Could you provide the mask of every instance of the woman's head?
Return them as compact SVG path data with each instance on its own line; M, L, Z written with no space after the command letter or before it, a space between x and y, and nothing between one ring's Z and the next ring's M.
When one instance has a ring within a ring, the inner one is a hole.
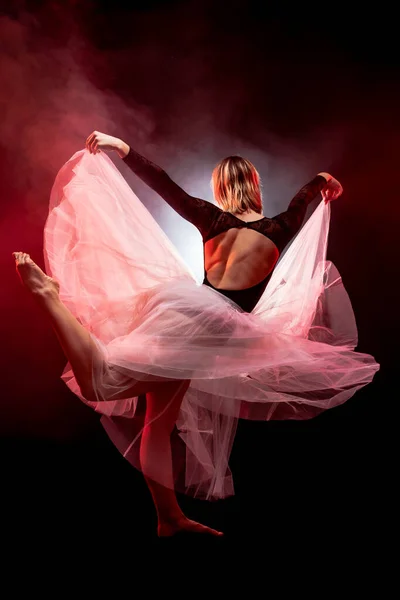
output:
M241 214L250 210L258 212L262 212L262 200L260 178L256 169L251 162L239 156L231 156L222 160L214 169L211 182L215 199L217 203L224 211Z

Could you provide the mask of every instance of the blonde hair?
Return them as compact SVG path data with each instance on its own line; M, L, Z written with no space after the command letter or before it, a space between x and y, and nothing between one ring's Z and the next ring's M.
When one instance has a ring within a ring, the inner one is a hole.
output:
M241 214L250 210L258 212L262 212L262 199L260 177L258 172L251 162L239 156L231 156L222 160L213 170L211 183L215 199L217 203L224 211Z

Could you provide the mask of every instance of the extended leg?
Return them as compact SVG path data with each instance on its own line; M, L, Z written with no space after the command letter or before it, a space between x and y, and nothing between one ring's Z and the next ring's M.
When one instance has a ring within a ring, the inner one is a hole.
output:
M178 504L174 489L170 436L178 416L181 403L190 383L189 381L172 381L165 384L160 384L158 390L147 394L146 398L147 404L145 419L145 424L142 436L140 451L141 466L148 486L152 495L158 516L158 536L169 536L181 531L200 533L208 533L214 535L222 535L222 533L188 519L181 510Z
M53 279L45 274L32 260L29 255L21 252L15 252L14 256L16 261L17 271L23 283L32 294L37 302L47 315L60 342L62 348L71 366L82 394L88 400L97 400L92 383L92 369L93 361L104 361L102 356L88 331L84 328L61 301L59 297L59 284ZM135 382L131 389L124 391L121 397L126 398L145 393L160 386L159 382ZM118 396L113 396L113 399L122 399Z

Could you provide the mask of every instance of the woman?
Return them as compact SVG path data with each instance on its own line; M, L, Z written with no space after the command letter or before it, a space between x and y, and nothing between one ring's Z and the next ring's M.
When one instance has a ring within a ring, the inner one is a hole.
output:
M252 163L240 157L227 157L213 170L212 183L217 206L186 194L164 171L144 158L120 139L95 131L86 140L87 151L77 152L59 172L53 187L45 233L46 270L56 278L45 275L26 253L15 252L18 274L49 317L69 362L62 377L73 392L102 415L102 422L110 438L129 461L143 471L158 513L158 536L168 536L180 531L222 534L186 518L176 501L175 488L206 499L222 498L234 492L228 462L238 417L255 419L308 418L351 397L357 389L371 381L378 366L371 356L354 352L358 337L351 306L336 268L325 260L330 211L329 202L342 194L341 184L328 173L321 172L297 193L286 211L273 218L263 217L259 176ZM173 247L102 150L116 151L129 167L183 217L196 226L203 238L205 277L199 286ZM308 205L321 191L324 201L300 231ZM140 409L145 394L145 413Z

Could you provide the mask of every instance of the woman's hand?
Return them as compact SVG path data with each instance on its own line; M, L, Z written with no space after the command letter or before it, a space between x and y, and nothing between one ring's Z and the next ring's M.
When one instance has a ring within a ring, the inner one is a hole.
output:
M339 181L332 177L327 183L327 184L321 192L323 200L327 203L338 198L343 192L343 188Z
M115 150L122 159L128 154L129 150L129 146L124 142L120 139L97 131L95 131L89 135L86 141L86 147L90 153L96 154L101 150L107 151L111 151Z

